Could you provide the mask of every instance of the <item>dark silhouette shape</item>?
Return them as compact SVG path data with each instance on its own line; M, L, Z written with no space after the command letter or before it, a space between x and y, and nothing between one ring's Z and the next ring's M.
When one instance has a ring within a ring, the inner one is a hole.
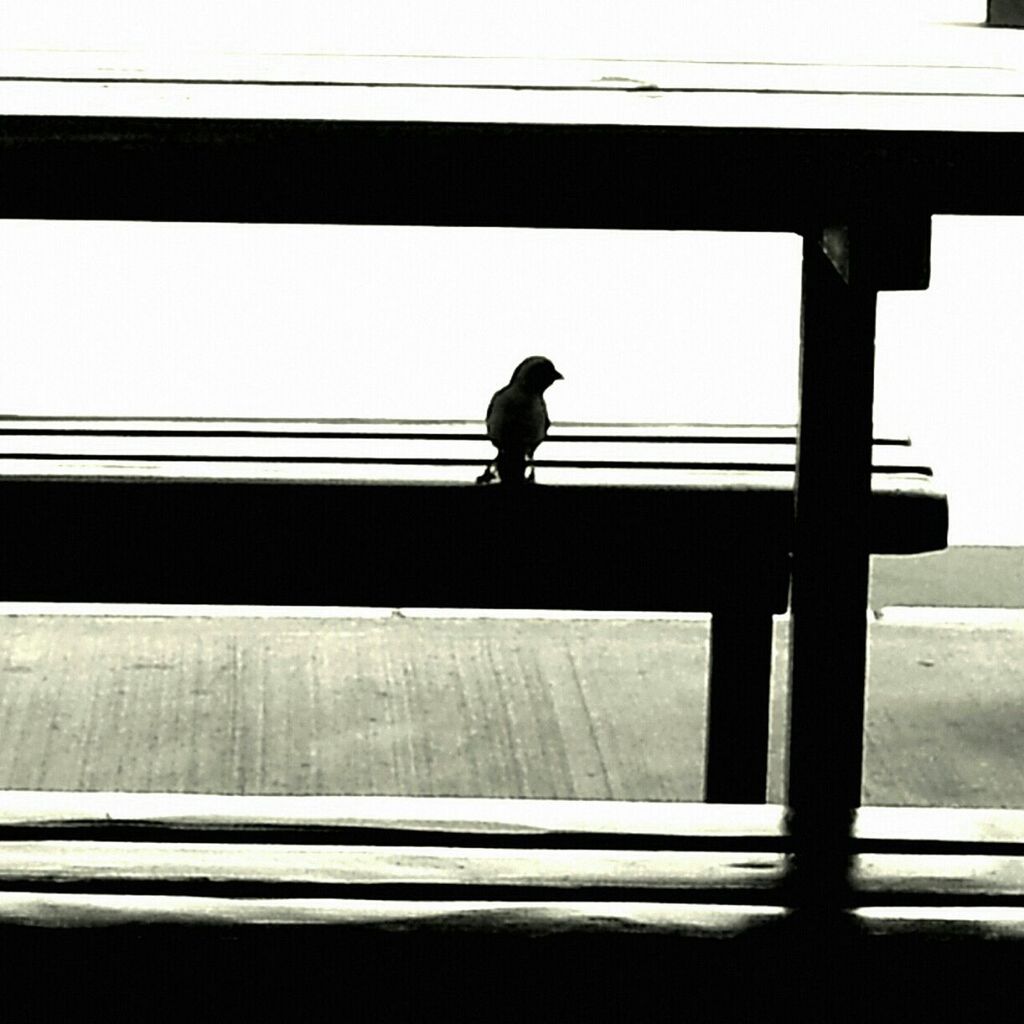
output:
M543 392L555 381L565 378L545 356L532 356L523 360L516 368L508 384L493 395L487 410L486 423L488 436L498 450L496 458L478 479L476 483L490 483L496 473L501 483L507 486L516 486L533 481L533 467L527 477L526 469L536 449L546 436L550 424Z

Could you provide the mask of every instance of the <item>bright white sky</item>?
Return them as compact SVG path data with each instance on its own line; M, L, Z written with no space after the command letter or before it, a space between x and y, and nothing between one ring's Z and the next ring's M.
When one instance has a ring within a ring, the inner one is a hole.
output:
M568 378L549 392L552 419L786 423L796 421L800 243L795 236L358 227L5 222L0 237L0 293L7 357L0 385L0 411L7 413L148 415L481 417L489 395L527 353L549 354ZM934 222L932 286L926 293L884 293L879 300L876 424L909 433L950 491L952 543L1024 544L1024 483L1018 470L1024 442L1024 299L1019 279L1024 221L938 218ZM254 5L203 3L5 3L0 11L3 47L156 50L165 47L278 51L539 53L539 37L554 55L665 56L664 18L673 5L650 0L629 6L629 22L621 21L622 4L519 3L497 28L489 5L450 2ZM985 3L923 4L939 16L980 21ZM735 2L724 8L750 29L750 13L774 6Z

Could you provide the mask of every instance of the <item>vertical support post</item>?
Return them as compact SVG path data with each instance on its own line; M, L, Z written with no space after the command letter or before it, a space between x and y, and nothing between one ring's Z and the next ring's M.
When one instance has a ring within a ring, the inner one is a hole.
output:
M766 798L773 627L772 611L755 607L716 610L712 616L705 767L704 799L708 802L739 803L764 803Z
M808 235L803 242L800 397L791 601L790 732L788 759L788 823L794 851L790 879L798 906L841 907L847 894L852 820L861 796L867 631L866 618L869 569L868 516L870 495L876 289L870 277L842 276L822 249L820 236Z

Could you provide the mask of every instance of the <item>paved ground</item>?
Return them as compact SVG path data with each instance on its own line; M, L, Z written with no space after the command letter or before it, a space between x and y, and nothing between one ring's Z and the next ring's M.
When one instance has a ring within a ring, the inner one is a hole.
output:
M691 622L421 620L171 619L11 616L0 619L0 788L279 793L409 794L650 799L701 798L707 626ZM871 625L865 803L1024 806L1024 626L893 625L883 620ZM770 796L781 800L783 779L786 625L777 624Z
M972 546L953 546L943 551L916 556L873 556L870 600L871 608L906 605L914 606L1024 608L1024 547Z

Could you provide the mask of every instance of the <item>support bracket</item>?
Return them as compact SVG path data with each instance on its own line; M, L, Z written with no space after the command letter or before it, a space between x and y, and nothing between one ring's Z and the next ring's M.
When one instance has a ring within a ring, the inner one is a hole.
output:
M988 0L986 25L997 27L1008 27L1019 28L1024 27L1024 0Z
M859 220L829 225L821 230L818 240L821 248L835 269L847 284L876 291L893 290L923 290L928 288L930 277L931 218L927 215L912 214L882 223L875 220Z

